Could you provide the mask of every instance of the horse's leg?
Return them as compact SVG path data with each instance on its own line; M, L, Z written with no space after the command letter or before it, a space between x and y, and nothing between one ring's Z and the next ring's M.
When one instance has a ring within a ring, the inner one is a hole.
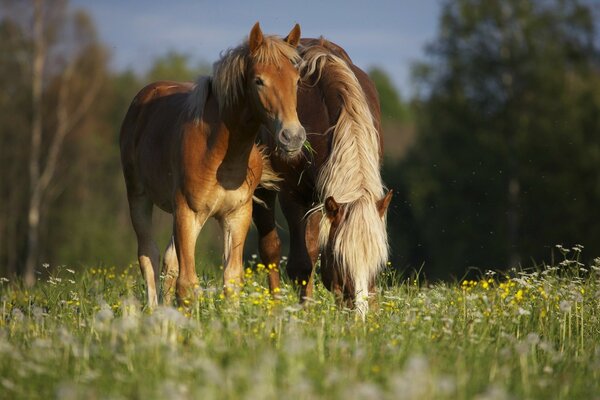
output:
M333 293L336 303L339 306L343 305L344 299L344 286L338 269L334 267L332 260L328 260L327 257L322 256L320 266L321 275L323 283L326 288Z
M177 258L179 265L179 274L176 281L176 295L179 306L187 306L194 296L193 292L198 281L195 268L195 248L197 237L202 227L206 220L206 216L202 216L198 215L187 206L187 202L183 199L183 195L178 193L175 200L176 204L174 215L174 240Z
M321 213L317 212L314 212L307 218L305 232L305 240L306 248L311 264L311 274L307 285L305 297L311 298L313 294L313 286L314 270L319 254L319 245L318 241L319 231L319 224L321 217Z
M176 280L179 274L179 265L175 245L174 237L172 236L170 241L166 249L163 261L163 271L162 271L164 278L162 292L163 299L163 304L170 305L172 302L173 295L175 291L175 286Z
M279 266L281 255L281 243L278 234L275 221L275 208L276 192L258 188L255 192L255 196L262 200L265 204L255 204L253 208L253 219L258 231L259 249L259 254L262 261L269 269L269 286L272 295L280 287L280 281Z
M223 231L224 243L224 290L226 295L229 295L240 290L244 272L243 265L243 251L245 241L252 217L252 203L251 199L248 203L233 211L219 219Z
M282 192L280 195L280 203L288 224L290 236L290 251L286 269L291 279L299 285L299 293L300 301L303 302L308 298L312 298L313 286L313 269L318 256L318 214L313 214L308 219L304 217L309 208L301 205Z
M144 195L136 195L130 194L128 197L130 209L131 220L137 237L138 247L138 258L141 271L146 284L147 302L148 307L154 307L158 304L156 286L159 270L159 253L158 248L152 236L152 222L153 204L151 200Z

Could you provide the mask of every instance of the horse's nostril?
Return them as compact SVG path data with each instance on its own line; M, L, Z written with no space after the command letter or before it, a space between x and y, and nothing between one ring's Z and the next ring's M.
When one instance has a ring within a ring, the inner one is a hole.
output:
M294 138L294 136L291 130L287 129L284 129L280 131L279 138L280 142L285 145L288 145L293 142Z
M291 152L295 152L299 150L306 139L306 135L304 129L301 127L297 129L283 129L279 132L278 136L278 140L280 144L286 151Z

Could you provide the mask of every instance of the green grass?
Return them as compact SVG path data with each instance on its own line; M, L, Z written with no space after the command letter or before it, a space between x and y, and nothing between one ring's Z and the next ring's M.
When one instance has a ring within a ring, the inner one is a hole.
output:
M138 269L91 268L84 271L71 271L63 267L44 277L32 291L2 279L0 290L0 398L13 399L57 398L64 399L157 399L242 398L263 399L364 398L413 399L592 398L600 393L599 259L585 268L577 262L581 249L565 250L565 261L556 266L502 276L487 274L477 281L424 285L413 279L396 279L384 274L378 295L365 323L351 311L337 309L329 293L318 283L315 298L307 308L299 308L293 288L284 284L279 301L267 295L265 267L255 266L247 273L246 284L237 300L224 299L219 288L218 273L203 273L201 298L187 311L165 306L151 312L143 309L143 289Z

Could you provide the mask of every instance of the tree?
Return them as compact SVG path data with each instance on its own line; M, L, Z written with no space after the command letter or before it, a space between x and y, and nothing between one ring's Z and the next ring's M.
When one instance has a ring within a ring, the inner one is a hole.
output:
M594 43L596 28L592 9L575 0L535 1L509 0L505 1L461 0L444 2L438 38L428 49L430 59L414 70L420 89L417 102L418 143L410 158L400 166L403 172L402 181L409 185L408 195L426 247L428 271L435 276L452 274L460 276L469 265L484 268L518 265L524 253L538 260L549 254L549 246L566 241L598 246L600 231L592 221L600 220L600 212L592 203L600 201L600 189L597 177L600 147L598 53Z
M27 157L28 181L19 176L17 182L11 180L10 185L27 183L25 222L25 259L22 273L26 284L31 286L35 281L34 271L40 254L40 229L52 198L56 175L61 171L61 154L64 150L66 137L73 134L88 115L99 91L105 74L106 52L98 43L91 19L83 12L69 12L65 2L35 0L30 8L22 4L7 4L2 22L3 27L13 26L23 36L21 45L14 48L20 68L30 78L6 82L9 89L18 93L30 88L30 105L15 109L15 114L29 121L30 142L26 150L21 148L18 155ZM7 136L25 136L23 131L8 132ZM33 28L31 35L25 34L29 20Z
M415 141L415 132L413 119L410 104L403 101L398 91L394 86L388 74L382 68L374 67L369 70L369 75L374 83L378 93L380 102L384 144L385 157L391 160L400 159L404 158Z
M403 102L397 90L392 83L390 78L386 72L380 68L374 67L368 71L370 77L373 81L377 89L381 106L382 119L390 121L406 121L410 119L408 108Z
M4 269L7 275L15 275L21 254L19 244L24 239L23 228L20 217L26 211L24 206L27 202L26 188L23 184L23 171L27 170L25 149L29 144L28 135L20 134L29 130L30 122L30 115L21 111L30 108L30 80L22 67L27 61L27 52L22 50L30 45L25 33L19 25L8 19L1 19L0 24L0 85L1 89L0 94L0 272Z
M171 50L155 59L152 66L146 75L147 81L169 80L180 81L195 81L201 75L206 75L211 73L210 66L203 62L201 62L196 65L190 65L190 55Z

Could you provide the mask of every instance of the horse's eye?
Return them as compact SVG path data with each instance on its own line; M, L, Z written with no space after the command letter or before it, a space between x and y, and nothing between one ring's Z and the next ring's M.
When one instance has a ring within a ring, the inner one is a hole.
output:
M256 77L255 80L255 84L258 86L264 86L264 82L260 77Z

